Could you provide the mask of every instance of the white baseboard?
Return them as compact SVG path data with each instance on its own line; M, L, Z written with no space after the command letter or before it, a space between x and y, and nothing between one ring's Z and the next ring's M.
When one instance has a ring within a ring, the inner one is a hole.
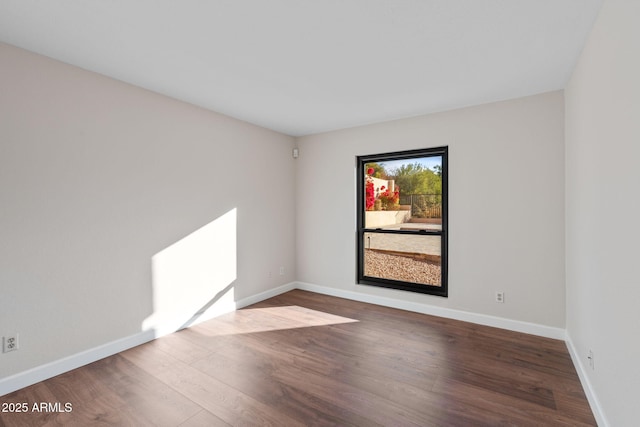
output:
M591 408L597 423L599 427L607 427L610 425L607 420L587 374L585 366L582 362L582 359L577 351L568 330L565 337L565 341L570 355Z
M0 396L4 395L28 386L72 370L128 349L155 339L154 331L145 331L128 337L110 342L99 346L28 370L5 378L0 379Z
M177 331L184 322L184 318L166 322L161 325L149 330L138 333L131 336L113 341L28 370L5 378L0 379L0 396L1 396L72 370L150 341L159 337ZM235 301L235 308L241 308L278 295L296 288L296 283L292 282L273 289ZM234 310L233 306L231 309L215 310L207 313L192 323L194 325Z
M297 282L297 288L300 289L362 302L374 304L441 317L464 321L483 325L555 339L565 340L565 331L564 329L504 318L452 309L399 300L391 298L349 291L301 282Z
M286 284L270 290L251 296L236 301L236 308L242 308L251 305L276 296L289 291L296 289L298 282L291 282Z

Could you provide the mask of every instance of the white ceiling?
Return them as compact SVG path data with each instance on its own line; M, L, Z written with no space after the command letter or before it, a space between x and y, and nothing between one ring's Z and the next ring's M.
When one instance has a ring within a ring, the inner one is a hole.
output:
M530 95L564 88L603 0L93 0L0 0L0 41L290 135L297 136Z

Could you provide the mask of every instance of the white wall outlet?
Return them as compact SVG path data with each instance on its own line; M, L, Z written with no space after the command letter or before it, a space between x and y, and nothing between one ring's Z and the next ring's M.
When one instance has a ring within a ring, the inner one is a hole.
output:
M18 350L19 346L18 335L16 332L15 334L7 335L3 337L3 352L5 353Z
M279 274L282 276L286 275L285 274L285 270L284 266L281 266L279 269Z
M595 370L594 359L594 355L592 350L590 349L588 352L588 356L587 356L589 363L590 368L593 370Z
M504 303L504 299L505 297L504 292L500 291L496 291L495 296L495 301L498 303Z

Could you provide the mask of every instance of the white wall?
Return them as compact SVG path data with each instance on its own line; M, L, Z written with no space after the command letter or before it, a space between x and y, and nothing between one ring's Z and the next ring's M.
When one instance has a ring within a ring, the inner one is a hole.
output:
M567 332L578 356L582 375L590 383L602 415L611 426L637 426L640 415L638 404L640 400L640 338L640 275L638 271L640 232L640 202L638 196L640 185L640 51L640 1L606 0L566 91L566 194L567 290ZM595 370L590 368L586 357L590 348L594 352Z
M238 121L0 43L0 336L17 331L20 335L20 350L0 355L0 379L140 332L183 324L209 303L242 299L295 280L294 161L291 156L293 138ZM279 266L285 267L285 275L279 276Z
M299 281L332 289L476 313L559 328L565 327L564 246L564 105L562 92L553 92L536 96L437 114L304 137L297 140L300 151L297 188L297 272ZM449 299L356 284L355 156L449 145L450 189ZM505 304L494 303L495 290L505 291Z

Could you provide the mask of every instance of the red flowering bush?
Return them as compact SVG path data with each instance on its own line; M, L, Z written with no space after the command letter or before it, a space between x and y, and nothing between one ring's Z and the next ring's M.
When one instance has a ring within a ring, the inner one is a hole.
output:
M373 210L375 202L374 186L373 181L370 176L366 175L365 194L365 205L367 211Z
M379 189L386 190L379 194L378 198L381 202L382 208L384 210L394 210L398 207L399 199L399 190L396 186L395 192L391 192L389 189L385 189L384 185Z

